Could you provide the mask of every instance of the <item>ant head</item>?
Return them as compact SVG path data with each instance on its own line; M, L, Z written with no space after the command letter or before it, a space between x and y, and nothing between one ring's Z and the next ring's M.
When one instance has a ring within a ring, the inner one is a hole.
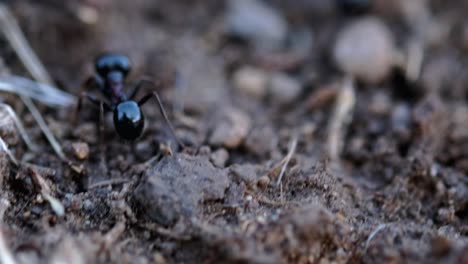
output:
M122 73L124 79L131 69L131 65L129 59L125 56L120 54L114 53L108 53L100 56L95 60L95 69L99 76L105 80L110 72L118 72Z
M114 125L117 132L123 139L127 140L132 141L138 138L142 134L144 127L144 117L142 112L138 104L134 101L125 101L120 103L115 107L113 115Z

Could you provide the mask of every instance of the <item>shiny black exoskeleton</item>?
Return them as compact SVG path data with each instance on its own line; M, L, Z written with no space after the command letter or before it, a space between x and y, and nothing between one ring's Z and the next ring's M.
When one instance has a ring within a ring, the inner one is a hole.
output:
M82 92L79 99L75 116L76 119L77 114L81 108L83 97L87 97L92 102L98 106L100 110L99 126L100 138L103 134L103 117L105 112L113 112L113 120L115 129L119 136L124 139L129 141L133 141L139 137L142 133L145 125L144 116L141 108L150 98L154 97L157 101L161 112L174 136L175 134L165 112L160 99L156 91L153 91L143 97L138 102L133 99L144 84L149 84L156 88L156 84L147 80L141 80L130 94L124 93L124 86L126 78L131 69L131 64L128 57L120 54L112 53L108 53L100 56L95 61L95 67L96 75L88 79L83 87L85 89L94 88L98 88L104 96L104 100L101 100L86 92ZM183 146L183 144L178 141L176 136L176 140Z
M144 128L144 117L142 112L138 104L134 101L123 101L116 106L113 112L114 125L117 132L121 137L127 140L134 140L140 136Z
M344 14L353 16L366 14L367 13L371 10L373 2L373 0L336 0L336 4L339 10Z

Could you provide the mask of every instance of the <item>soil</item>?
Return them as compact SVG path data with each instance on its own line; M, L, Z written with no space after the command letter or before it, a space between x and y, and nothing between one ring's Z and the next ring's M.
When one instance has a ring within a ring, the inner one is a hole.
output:
M0 157L1 187L2 236L18 263L468 263L468 74L466 70L468 46L467 5L462 1L374 1L373 8L350 15L336 7L334 1L242 1L268 4L249 8L257 14L250 18L247 11L237 18L233 1L76 0L72 1L9 1L9 5L31 45L60 88L76 95L83 80L93 74L93 58L103 51L121 51L132 59L133 68L128 80L128 88L141 77L159 80L165 85L159 91L177 134L187 147L183 149L177 145L155 103L149 103L142 108L146 117L145 133L134 143L119 140L109 114L104 137L105 151L101 156L95 123L98 110L86 103L77 126L71 125L70 118L73 108L54 109L41 105L41 112L71 160L83 168L83 173L77 173L55 155L29 113L16 97L5 94L4 101L12 105L26 125L28 133L40 147L40 153L30 152L18 138L6 139L21 164L16 167L5 154ZM421 74L412 80L402 69L383 70L368 79L373 67L355 82L355 100L350 124L341 126L344 144L337 158L329 157L329 126L345 75L333 61L332 48L340 31L355 20L367 15L374 15L389 28L398 50L409 56L406 48L413 38L420 40L424 48ZM5 39L1 38L0 54L11 73L29 76ZM416 27L420 13L429 12L425 18L434 32ZM47 196L54 196L65 209L63 217ZM417 2L415 9L397 2Z

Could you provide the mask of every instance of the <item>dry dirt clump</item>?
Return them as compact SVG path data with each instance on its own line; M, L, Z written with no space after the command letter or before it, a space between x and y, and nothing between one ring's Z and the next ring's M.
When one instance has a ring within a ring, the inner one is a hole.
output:
M226 171L214 168L207 158L182 155L173 156L165 158L145 172L141 181L135 190L135 198L142 208L142 211L151 219L163 225L168 225L175 222L180 218L189 218L197 213L199 204L222 199L225 191L229 185Z

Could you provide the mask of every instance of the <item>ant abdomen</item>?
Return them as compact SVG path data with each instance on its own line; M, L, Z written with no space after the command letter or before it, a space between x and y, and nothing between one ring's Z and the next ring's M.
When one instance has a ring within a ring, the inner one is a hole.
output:
M142 133L144 128L144 117L140 107L135 101L125 101L118 104L115 108L113 117L115 129L119 136L126 140L133 141L139 137Z

